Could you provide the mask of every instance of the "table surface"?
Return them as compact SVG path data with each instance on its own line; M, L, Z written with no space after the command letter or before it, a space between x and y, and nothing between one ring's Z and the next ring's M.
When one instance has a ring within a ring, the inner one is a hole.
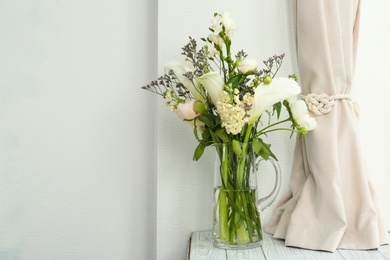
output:
M238 260L242 259L249 260L300 260L304 259L317 260L367 260L371 259L386 260L390 260L390 245L381 246L378 250L338 250L333 253L328 252L308 250L290 247L286 247L283 240L275 239L270 235L265 233L263 236L263 245L260 247L255 249L241 250L224 250L213 247L211 230L206 230L204 231L197 231L192 233L189 241L188 254L188 259L193 260L204 260L208 259L219 260Z

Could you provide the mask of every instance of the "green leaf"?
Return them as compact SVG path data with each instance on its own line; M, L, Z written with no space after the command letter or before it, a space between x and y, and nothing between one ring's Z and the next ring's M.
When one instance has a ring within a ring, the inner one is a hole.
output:
M275 110L277 113L277 119L281 118L280 117L280 115L282 107L282 103L280 102L279 102L273 105L274 112Z
M219 138L213 131L209 131L209 132L214 143L221 143L220 139Z
M232 146L234 153L238 156L240 156L242 152L241 146L239 141L235 140L232 141Z
M260 155L266 160L270 157L275 158L273 159L277 160L276 156L273 154L270 148L272 146L269 144L267 144L263 143L266 145L264 145Z
M270 149L265 148L266 146L264 147L263 145L263 147L260 151L260 155L263 159L268 160L268 159L270 155Z
M271 150L271 145L269 144L264 143L262 139L260 138L257 139L254 139L253 142L252 141L255 150L255 154L258 156L261 156L264 160L268 160L270 156L276 160L278 159L276 157Z
M257 139L253 139L252 143L254 150L255 154L258 155L263 146L263 143L261 142Z
M210 121L210 117L206 115L202 114L201 113L198 117L201 121L205 123L206 126L211 127L213 124L212 118Z
M198 134L197 126L196 121L197 120L195 117L194 122L194 127L193 132L195 137L197 141L200 141Z
M241 74L237 75L236 75L232 77L228 80L227 85L232 84L232 87L233 89L238 87L239 84L244 80L246 76Z
M205 129L202 134L202 137L203 141L208 141L209 140L211 136L209 130L207 129Z
M201 141L196 148L193 156L193 160L198 161L201 157L203 154L206 147Z
M222 139L223 142L226 143L230 141L229 138L229 137L225 129L221 128L216 131L215 132L216 135L221 139Z

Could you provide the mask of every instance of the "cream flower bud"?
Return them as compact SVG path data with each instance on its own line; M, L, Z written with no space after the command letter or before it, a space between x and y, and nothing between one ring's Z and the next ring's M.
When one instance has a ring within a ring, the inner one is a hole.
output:
M251 72L257 69L258 65L257 61L253 59L247 58L245 58L245 59L241 61L238 67L238 69L241 73L246 74Z
M223 39L218 35L210 34L208 37L208 39L216 45L220 47L221 48L223 48L225 45L225 43Z
M198 117L198 113L196 113L194 109L195 103L197 101L193 100L190 100L183 104L184 103L180 103L177 107L177 113L181 119L186 120L193 120L197 115Z

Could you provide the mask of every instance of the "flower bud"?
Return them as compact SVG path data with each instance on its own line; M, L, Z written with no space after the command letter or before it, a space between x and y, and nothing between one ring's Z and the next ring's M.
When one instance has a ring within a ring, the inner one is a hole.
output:
M223 39L218 35L210 34L208 37L208 39L216 45L220 47L221 48L223 48L225 45L225 43Z
M258 65L257 61L253 59L247 58L245 58L245 59L241 61L238 67L238 69L241 73L246 74L247 74L257 69Z
M177 112L180 118L184 120L193 120L199 113L198 114L195 110L195 105L196 101L194 100L190 100L183 104L184 103L180 103L177 107ZM201 103L200 101L199 103Z
M199 101L195 101L194 106L194 111L198 114L203 113L201 112L205 111L205 105L204 103Z
M302 127L301 126L298 130L298 132L302 135L306 135L308 131L306 128Z
M272 82L272 76L271 78L268 74L267 76L263 78L263 80L264 84L268 85L269 84Z

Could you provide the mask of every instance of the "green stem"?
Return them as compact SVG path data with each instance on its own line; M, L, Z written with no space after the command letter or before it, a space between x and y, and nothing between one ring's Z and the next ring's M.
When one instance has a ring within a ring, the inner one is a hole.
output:
M258 136L265 133L264 130L268 129L277 125L280 124L287 122L291 120L292 119L288 118L287 119L280 121L277 122L273 124L271 124L266 127L265 127L258 132L257 135Z
M239 243L240 241L243 242L248 240L248 234L245 226L245 222L238 216L238 213L236 213L236 220L235 218L236 225L238 224L238 226L236 230L236 234L237 240ZM238 223L239 221L241 223Z
M244 241L248 240L248 231L251 238L251 229L247 223L248 219L247 201L246 200L245 194L242 194L245 189L243 183L244 185L245 170L246 158L249 144L248 143L251 133L254 124L249 124L245 135L241 153L237 170L237 185L236 190L239 191L237 195L237 203L241 211L243 211L244 215L243 217L236 216L238 220L242 220L237 229L237 239L240 241Z
M222 145L222 156L221 160L222 172L221 171L222 184L219 196L219 235L221 240L227 240L229 237L228 216L226 192L225 190L226 190L228 183L228 166L229 168L228 159L228 150L225 145Z
M299 131L289 128L275 128L277 129L272 129L264 132L261 134L265 134L271 132L282 130L294 132L299 133Z
M239 167L237 171L238 188L241 188L243 183L244 173L245 169L246 157L248 147L248 143L252 128L253 128L253 124L249 124L244 139L241 156L240 155Z
M222 240L228 240L229 238L228 216L227 207L226 196L226 192L222 187L219 194L219 238Z
M248 197L250 208L251 213L252 215L251 219L253 220L255 228L257 232L257 234L260 240L262 240L261 224L260 219L260 214L255 205L256 205L256 196L255 192L256 192L255 190L249 192Z

